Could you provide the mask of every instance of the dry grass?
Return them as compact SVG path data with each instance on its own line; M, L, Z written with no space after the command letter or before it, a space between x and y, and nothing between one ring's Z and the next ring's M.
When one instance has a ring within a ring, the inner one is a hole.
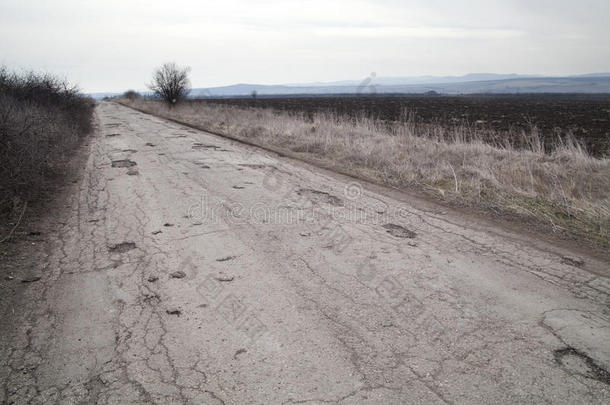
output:
M325 114L307 116L270 110L199 103L186 103L170 109L159 102L137 100L122 102L139 109L212 131L226 134L306 158L321 158L344 170L389 185L431 193L445 201L482 208L496 213L516 215L542 221L556 231L561 231L605 247L610 246L610 160L592 158L569 136L559 141L552 153L545 153L541 140L536 131L523 135L526 148L515 149L509 142L493 145L486 142L468 127L449 129L439 125L419 125L408 119L398 123L390 124L364 118L352 119Z

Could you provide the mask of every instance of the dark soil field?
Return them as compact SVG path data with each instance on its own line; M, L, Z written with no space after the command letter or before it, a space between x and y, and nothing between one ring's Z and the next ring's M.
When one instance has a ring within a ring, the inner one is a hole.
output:
M390 96L384 95L372 96L271 97L210 99L193 101L227 104L244 107L261 107L310 114L316 112L333 112L344 115L355 116L363 115L383 120L393 121L398 120L407 112L418 122L437 124L449 126L466 125L481 129L489 129L499 132L501 136L509 136L514 137L524 131L530 131L534 126L539 130L549 150L556 143L558 136L573 135L595 156L610 156L610 95L570 95L530 94L528 95L484 95L444 96L428 95Z

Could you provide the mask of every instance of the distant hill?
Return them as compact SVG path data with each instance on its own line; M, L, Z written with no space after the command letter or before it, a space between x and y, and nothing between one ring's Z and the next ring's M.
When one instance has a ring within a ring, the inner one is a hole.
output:
M305 95L324 94L369 94L424 93L433 91L441 94L506 93L512 94L519 93L610 93L610 73L605 76L599 75L554 78L544 77L522 77L497 80L475 80L412 84L396 84L383 80L373 80L365 85L348 83L344 84L292 85L268 85L242 84L204 89L193 89L190 97L212 97L249 96L254 90L259 95L294 95L301 94Z
M494 94L505 93L511 94L520 93L610 93L610 73L596 73L563 77L547 77L536 75L501 74L483 73L474 73L462 76L383 77L372 77L361 81L355 80L350 80L321 83L289 84L283 85L241 84L218 87L192 89L190 96L194 98L215 97L250 96L254 90L260 96L335 94L398 94L402 93L411 94L424 93L432 91L443 94L463 94L486 93ZM97 99L119 95L122 93L92 93L89 95Z
M86 95L93 98L97 100L101 100L107 97L114 97L123 94L121 91L121 93L107 92L95 92L93 93L85 93L85 95Z
M380 85L399 85L422 84L445 83L453 83L477 81L490 80L499 80L519 78L542 77L541 75L498 74L490 73L473 73L461 76L427 76L405 77L372 77L373 83ZM325 87L332 86L358 86L362 84L363 80L345 80L341 81L293 84L287 84L287 86L304 87L312 87L321 86Z

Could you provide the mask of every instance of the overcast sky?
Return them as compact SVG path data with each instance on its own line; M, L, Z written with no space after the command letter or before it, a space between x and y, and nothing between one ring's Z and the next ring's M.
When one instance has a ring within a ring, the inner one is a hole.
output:
M12 68L33 68L60 74L77 83L86 91L120 91L130 88L143 89L154 67L166 61L192 66L192 83L195 88L241 83L260 83L267 84L360 79L375 71L380 76L451 75L480 72L560 75L610 71L610 0L548 0L464 1L426 0L315 0L307 1L285 0L183 0L0 0L0 63Z

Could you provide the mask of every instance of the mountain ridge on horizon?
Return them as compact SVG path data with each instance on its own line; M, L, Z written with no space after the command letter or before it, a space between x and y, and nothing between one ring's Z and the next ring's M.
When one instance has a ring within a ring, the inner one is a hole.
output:
M559 93L610 93L610 72L562 76L547 76L536 74L521 74L471 73L459 76L446 76L378 77L372 74L363 80L346 80L323 82L276 84L239 83L224 86L208 87L196 87L191 90L190 96L194 98L240 96L250 96L255 90L260 96L346 94L399 93L412 94L434 92L443 94L502 93L538 93L542 92ZM95 98L120 95L120 92L87 93ZM148 90L141 93L147 94Z
M374 72L365 78L360 80L345 80L322 82L300 83L291 83L283 85L298 87L301 86L318 86L341 85L359 85L365 80L370 79L377 84L385 85L414 84L446 83L451 82L462 82L488 80L500 80L514 78L546 77L544 75L536 74L522 74L510 73L506 74L488 73L470 73L462 75L438 75L398 76L377 76ZM610 77L610 72L606 74Z

